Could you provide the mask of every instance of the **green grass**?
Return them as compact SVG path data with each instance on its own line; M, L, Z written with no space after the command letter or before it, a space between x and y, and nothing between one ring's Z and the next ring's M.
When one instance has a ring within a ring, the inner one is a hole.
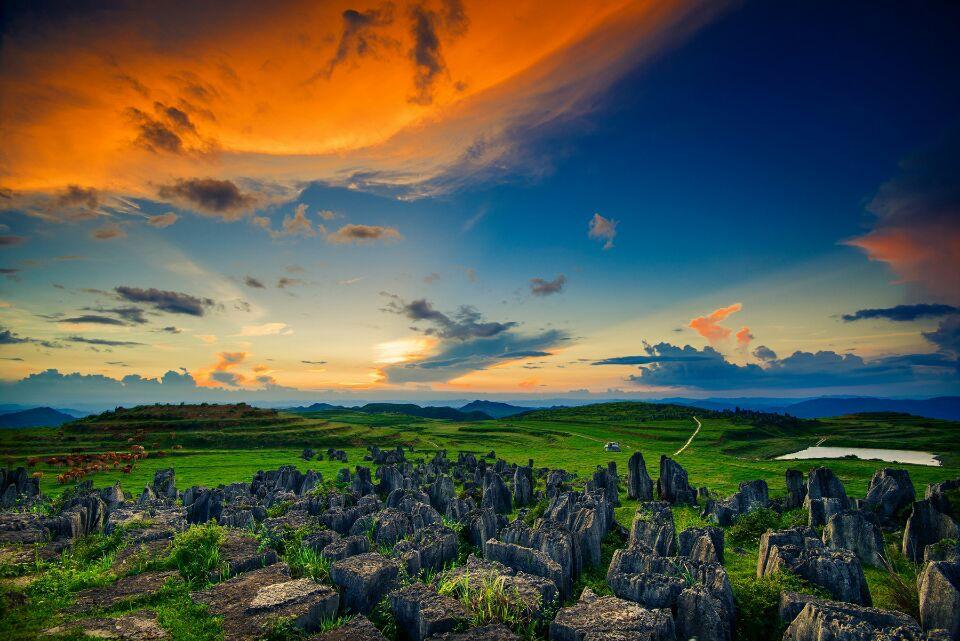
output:
M324 492L340 468L362 464L368 444L385 449L399 445L415 447L411 457L430 458L437 449L483 454L491 450L511 462L525 463L531 456L536 467L564 468L579 475L578 486L599 466L614 460L624 481L632 451L642 451L651 477L657 478L660 454L671 456L694 432L693 415L704 425L689 447L675 459L687 469L691 484L727 496L744 480L766 479L773 497L785 494L784 473L790 466L805 471L825 463L839 476L851 496L863 496L872 473L883 467L908 468L919 495L926 484L960 476L960 424L899 415L870 414L811 421L729 414L639 403L616 403L552 411L532 412L502 420L471 423L420 419L396 414L369 414L340 410L302 415L225 412L222 416L204 417L202 409L187 407L171 418L156 408L131 410L120 418L91 420L61 429L0 430L0 465L24 465L28 457L129 450L132 444L142 445L150 454L127 474L115 469L91 477L98 488L120 481L125 490L137 496L159 468L174 467L178 488L249 481L255 472L287 465L319 471L327 481ZM95 537L80 543L59 562L0 568L0 610L0 627L11 640L34 638L79 589L113 582L112 558L123 542L116 538ZM788 527L804 520L800 510L781 516L759 511L727 529L726 566L743 612L737 639L775 638L779 623L770 615L773 602L791 578L756 579L757 541L767 527ZM188 587L204 585L219 562L219 536L215 525L181 533L164 565L178 568L185 581L150 605L175 639L217 639L218 623L189 601ZM813 445L824 437L829 445L916 449L933 452L945 462L942 467L895 465L874 461L842 460L777 461L771 457ZM916 571L891 554L893 573L869 567L866 572L876 606L909 610L911 595L903 596ZM303 532L260 533L261 541L277 549L296 574L326 581L329 565L300 543ZM55 496L68 489L56 483L56 474L65 470L40 463L31 470L42 472L42 492ZM324 454L328 446L346 450L350 462L303 460L299 455L306 446ZM674 508L677 531L705 524L696 508ZM509 607L493 586L485 594L468 595L489 612ZM626 499L621 485L622 505L615 510L615 520L629 529L638 503ZM604 568L586 571L578 586L605 593ZM605 564L619 542L605 539L602 553ZM604 452L605 441L620 441L623 452ZM36 578L27 588L12 582L25 573ZM531 506L527 519L531 524L546 505Z

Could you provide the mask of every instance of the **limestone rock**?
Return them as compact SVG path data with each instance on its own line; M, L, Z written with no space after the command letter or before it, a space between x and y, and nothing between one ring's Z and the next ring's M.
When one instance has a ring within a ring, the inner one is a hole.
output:
M375 552L353 556L332 564L331 573L331 580L342 589L344 605L356 613L367 614L389 592L395 588L399 570L397 563Z
M928 564L918 579L921 624L926 631L942 629L947 631L951 638L960 638L960 563L936 561Z
M647 471L643 456L640 451L636 451L631 456L628 462L627 486L628 498L642 501L651 500L653 497L653 482Z
M878 567L883 567L884 547L882 534L878 525L861 510L847 510L831 516L823 532L823 541L826 546L832 549L845 549L854 552L863 563Z
M659 610L649 610L635 603L610 596L598 597L586 588L576 605L561 609L549 627L549 641L626 641L632 639L642 639L646 641L675 641L676 637L674 623L669 611Z
M656 554L663 556L672 556L674 549L675 528L672 510L668 502L660 502L639 504L631 528L629 541L631 546L639 542L648 547Z
M784 634L782 641L921 641L923 635L917 623L910 617L902 613L859 606L854 604L831 601L811 600L790 624Z
M431 635L453 631L460 627L466 627L468 623L468 615L460 602L450 597L438 595L436 591L421 583L415 583L389 594L391 609L403 636L410 641L422 641Z
M660 463L660 476L657 482L657 494L660 499L672 504L696 504L696 492L689 482L686 470L677 463L661 454Z

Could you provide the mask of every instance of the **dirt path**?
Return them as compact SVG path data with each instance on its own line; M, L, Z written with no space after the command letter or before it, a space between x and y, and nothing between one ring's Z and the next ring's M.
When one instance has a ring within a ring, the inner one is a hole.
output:
M693 417L693 420L698 424L696 429L684 445L674 453L674 456L681 454L691 443L700 431L702 427L701 423L697 417Z

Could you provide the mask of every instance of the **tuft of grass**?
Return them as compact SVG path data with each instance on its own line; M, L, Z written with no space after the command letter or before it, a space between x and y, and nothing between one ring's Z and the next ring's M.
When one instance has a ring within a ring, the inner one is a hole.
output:
M912 617L916 620L920 621L919 602L919 592L918 577L922 570L922 565L914 564L894 545L888 545L886 554L883 558L883 567L878 571L879 577L873 590L876 607L884 607L900 611Z
M369 618L371 622L389 641L396 641L399 637L399 630L397 621L393 614L389 598L385 596L369 613Z
M461 575L457 577L446 577L439 579L437 589L439 594L454 597L463 604L470 618L470 626L483 626L496 623L503 624L523 639L530 641L537 638L543 623L534 610L522 599L517 591L506 586L504 577L495 575L477 576Z
M294 578L308 577L319 583L329 583L330 577L331 561L310 547L299 543L287 547L285 559L290 568L291 574Z
M225 537L224 528L216 523L210 522L205 524L195 525L175 535L170 553L166 561L167 566L178 570L180 574L191 587L197 589L206 586L210 581L210 574L218 569L225 576L224 563L220 556L220 547Z

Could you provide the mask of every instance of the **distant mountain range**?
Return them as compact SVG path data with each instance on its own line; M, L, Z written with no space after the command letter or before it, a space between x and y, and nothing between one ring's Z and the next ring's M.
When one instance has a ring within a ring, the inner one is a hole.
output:
M506 403L482 400L475 400L459 408L463 412L481 412L494 418L502 418L537 409L539 408L522 407Z
M0 415L0 428L52 427L56 427L76 419L77 417L49 407L38 407L29 409L11 412Z
M349 407L334 405L326 403L315 403L309 406L293 407L286 410L300 413L335 410L346 411L354 411L366 413L392 413L413 416L420 418L439 419L462 421L475 421L490 420L494 418L489 414L479 411L464 411L444 406L429 406L423 407L413 404L387 403L369 403L365 405L356 407Z

